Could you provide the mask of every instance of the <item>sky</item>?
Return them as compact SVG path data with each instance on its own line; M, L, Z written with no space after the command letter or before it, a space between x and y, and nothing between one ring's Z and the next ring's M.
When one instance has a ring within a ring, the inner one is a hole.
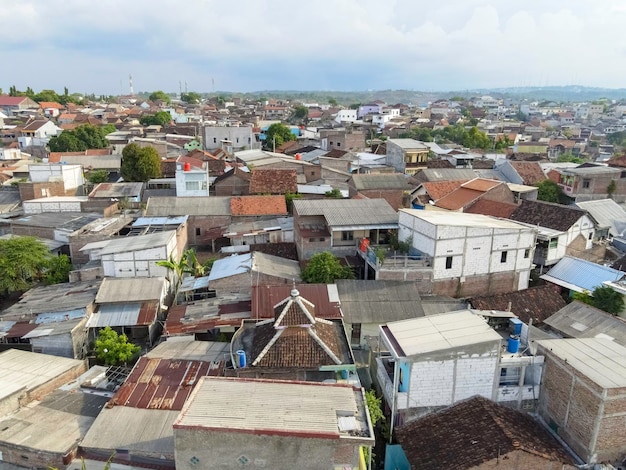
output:
M519 3L509 0L317 0L306 2L279 0L0 0L0 87L6 93L12 84L22 91L29 85L34 91L69 88L70 93L129 94L129 74L133 77L134 92L144 91L249 92L267 90L353 91L399 89L422 91L460 91L481 88L571 85L626 88L626 36L621 32L626 20L626 0L527 0Z

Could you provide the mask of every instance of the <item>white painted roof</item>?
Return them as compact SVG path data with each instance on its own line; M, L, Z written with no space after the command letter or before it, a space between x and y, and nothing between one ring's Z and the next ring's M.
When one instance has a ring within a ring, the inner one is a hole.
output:
M237 255L232 255L226 258L220 259L215 261L211 269L211 271L208 277L210 281L232 276L250 271L252 267L252 260L250 252L245 254Z
M433 225L493 228L524 230L528 230L528 228L515 222L479 214L464 213L449 211L429 211L413 209L401 209L399 210L412 216L423 220Z
M603 388L621 388L626 387L626 347L608 339L602 338L571 338L569 339L554 339L537 341L539 345L543 347L548 355L552 354L564 361L570 366Z
M403 351L397 351L398 356L409 356L493 341L501 341L502 337L495 331L479 316L474 314L468 310L459 311L388 323L386 325L392 338L400 347Z

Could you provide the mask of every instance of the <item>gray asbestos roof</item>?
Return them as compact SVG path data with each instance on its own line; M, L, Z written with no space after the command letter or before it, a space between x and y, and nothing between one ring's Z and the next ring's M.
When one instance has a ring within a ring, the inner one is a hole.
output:
M580 202L575 205L588 212L598 223L600 227L609 227L611 236L617 237L626 235L626 211L612 199L605 199L601 200Z
M397 227L398 221L398 215L385 199L349 199L345 200L329 199L322 199L320 200L293 200L294 210L301 216L324 216L329 227L354 226L364 226L383 225L392 228Z
M424 150L428 148L424 143L413 139L407 138L400 138L398 139L389 139L388 141L400 147L405 150L418 149Z
M7 213L12 212L18 209L21 203L20 195L19 191L0 191L0 213Z
M100 254L102 255L106 254L121 253L133 251L137 251L160 247L167 245L176 234L176 230L168 230L166 231L134 236L122 237L112 239L101 249Z
M193 336L182 336L178 337L171 337L161 343L145 355L148 358L155 358L164 359L215 362L224 360L225 357L230 355L230 343L219 342L199 341L194 340Z
M381 173L375 174L356 174L352 176L352 178L354 185L357 190L382 189L387 189L408 190L409 186L405 175L397 173Z
M102 217L100 214L93 213L54 212L56 213L43 213L27 215L11 220L11 224L39 227L46 227L73 232L94 221Z
M470 169L424 169L419 174L419 181L449 181L470 180L476 178L476 174L474 170Z
M567 337L578 338L589 338L600 337L613 340L621 345L626 346L626 322L622 319L609 314L584 303L574 301L566 306L544 321L544 323Z
M11 319L19 320L23 314L30 318L33 315L56 312L68 312L77 309L83 309L94 301L100 285L101 280L76 283L65 283L48 286L32 288L23 295L19 302L13 305L0 313L0 317L6 320Z
M301 280L301 269L298 261L291 260L284 258L267 254L260 252L254 252L252 255L252 272L257 272L262 274L286 279L291 281L300 282Z
M610 340L601 338L573 338L569 339L540 340L536 342L545 349L548 355L553 354L573 368L603 388L626 388L626 348Z
M10 349L0 354L0 399L10 395L15 392L22 389L30 390L34 389L55 379L59 376L72 369L83 364L83 361L55 356L35 353L14 349Z
M211 196L209 197L155 197L148 200L145 212L145 216L180 216L184 215L195 216L228 216L231 214L230 207L230 197L223 197Z
M180 412L176 410L144 409L122 406L115 406L111 408L104 408L96 419L80 445L86 449L99 449L107 451L108 456L116 449L125 449L136 453L160 456L164 455L173 458L174 450L173 424Z
M420 317L424 316L419 294L415 283L399 281L336 280L336 282L345 323L382 323Z
M153 278L104 278L96 297L96 303L100 304L105 303L132 302L141 302L153 300L160 300L163 292L165 280L162 276Z

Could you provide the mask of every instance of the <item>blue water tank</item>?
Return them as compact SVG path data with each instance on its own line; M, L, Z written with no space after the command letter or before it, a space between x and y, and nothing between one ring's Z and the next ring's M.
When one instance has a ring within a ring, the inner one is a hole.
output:
M341 370L341 378L345 380L348 379L349 375L348 371L346 370Z
M516 335L521 335L522 331L522 327L523 323L520 319L516 318L511 318L509 321L510 330L511 334Z
M246 363L246 354L244 350L237 350L236 353L238 357L238 367L241 368L245 368L247 364Z
M514 335L510 335L509 340L508 338L507 352L512 353L518 353L520 344L520 340L519 336Z

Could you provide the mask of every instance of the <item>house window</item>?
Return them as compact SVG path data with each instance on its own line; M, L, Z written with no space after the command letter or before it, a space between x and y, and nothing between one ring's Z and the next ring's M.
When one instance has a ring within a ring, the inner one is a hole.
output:
M590 232L588 235L588 240L592 240L593 236L593 232Z
M508 252L507 251L503 251L501 254L501 263L506 263L507 259Z
M186 181L185 184L186 190L189 191L193 191L198 190L200 186L198 181Z
M524 257L525 259L529 258L530 253L530 249L525 249L524 252Z
M582 186L584 188L589 188L590 186L590 179L583 179Z
M201 234L201 229L200 227L196 227L195 230L195 234L196 236L200 236Z
M556 248L558 245L558 238L551 238L549 244L549 248Z
M217 143L217 140L215 136L213 139L213 143Z
M352 241L354 237L353 231L346 231L342 232L342 241Z
M452 256L448 256L447 258L446 256L445 269L451 269L452 267L452 262L453 258Z
M337 147L340 147L341 145L341 143L339 142L337 142Z

